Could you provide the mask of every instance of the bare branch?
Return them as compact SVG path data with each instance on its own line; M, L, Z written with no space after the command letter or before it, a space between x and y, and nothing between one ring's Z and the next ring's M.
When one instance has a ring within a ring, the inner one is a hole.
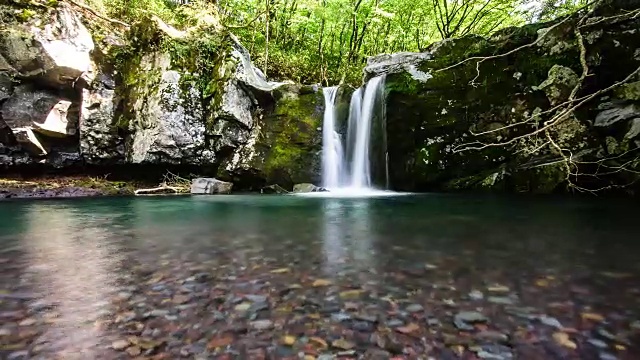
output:
M103 20L129 28L132 26L116 19L112 19L101 14L95 10L86 5L75 2L77 1L69 0L63 0L90 13L95 16Z

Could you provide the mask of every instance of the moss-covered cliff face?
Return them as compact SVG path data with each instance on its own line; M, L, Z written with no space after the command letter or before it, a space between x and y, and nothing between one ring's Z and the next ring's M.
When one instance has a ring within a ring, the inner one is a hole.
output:
M638 104L635 93L638 76L628 79L628 84L592 98L544 131L535 132L568 107L564 105L576 88L575 99L581 99L624 79L640 66L640 19L627 16L608 18L591 15L580 22L582 13L560 22L505 29L487 39L472 36L435 43L422 54L386 56L371 59L366 70L367 77L386 74L388 148L391 181L394 188L404 190L438 190L479 189L545 193L564 189L567 184L567 170L565 158L572 157L571 172L589 173L594 171L587 163L628 154L607 163L611 168L634 158L639 138L629 132L640 112L630 109L622 119L620 112ZM631 172L606 175L603 170L595 183L592 176L571 176L571 182L585 187L629 184ZM580 25L589 75L581 82L582 68L579 43L575 33ZM616 149L605 149L608 136L625 145ZM606 125L597 116L612 122Z
M252 189L258 189L267 184L278 184L290 191L295 183L320 181L320 166L322 145L321 130L324 107L322 91L317 86L285 85L274 91L274 100L272 104L263 108L263 112L256 120L256 129L252 134L247 147L224 163L220 170L220 175ZM255 171L261 169L260 173Z
M0 44L0 164L6 169L21 165L43 168L60 167L109 166L111 172L137 163L142 169L184 167L201 174L218 174L237 183L234 189L258 189L272 182L291 188L293 182L311 182L317 179L319 171L318 154L321 147L318 129L321 125L322 97L317 87L305 87L268 82L252 64L247 52L233 35L212 18L194 27L182 30L171 27L154 16L116 30L99 19L81 15L78 9L66 3L51 1L26 2L13 0L0 8L4 27ZM69 110L57 115L60 135L54 136L32 124L50 122L53 111L68 103ZM74 57L55 57L61 53L51 45L65 46ZM20 16L22 9L30 16Z

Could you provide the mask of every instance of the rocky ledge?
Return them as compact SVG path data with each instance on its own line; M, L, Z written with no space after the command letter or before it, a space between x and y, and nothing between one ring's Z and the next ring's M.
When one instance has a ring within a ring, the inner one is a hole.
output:
M401 190L458 190L463 189L545 193L575 189L586 191L621 189L637 194L639 181L640 158L640 4L637 0L601 1L595 9L551 22L504 29L487 38L472 36L442 41L431 45L421 53L401 53L370 58L365 77L386 76L387 109L396 109L387 113L387 139L390 176L393 188Z
M267 81L238 40L215 19L208 19L187 30L173 28L154 16L125 28L104 27L98 20L65 2L12 0L0 6L3 19L8 19L0 37L0 170L67 169L134 168L134 173L143 173L150 166L160 173L174 167L195 167L194 175L212 177L232 183L234 191L261 190L274 184L289 192L296 183L319 183L323 98L320 87ZM463 189L544 193L571 190L623 189L634 194L638 189L640 133L640 22L638 0L606 0L594 9L551 22L504 29L487 38L470 36L433 43L424 52L384 55L370 58L364 79L384 75L387 108L385 133L390 184L394 190L422 191ZM349 90L343 86L336 112L348 112Z
M258 190L269 183L277 183L289 189L297 182L317 182L321 141L319 136L323 109L320 87L268 82L252 64L246 49L213 19L186 31L173 28L154 16L120 30L103 26L99 21L66 2L11 1L0 6L3 18L9 19L0 36L0 171L16 171L21 168L38 169L95 168L137 164L164 169L180 166L198 167L203 175L210 174L234 183L239 190Z

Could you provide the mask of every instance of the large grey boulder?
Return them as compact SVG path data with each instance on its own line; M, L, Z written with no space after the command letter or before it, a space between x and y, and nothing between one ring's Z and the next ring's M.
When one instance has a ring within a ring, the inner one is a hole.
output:
M68 100L51 91L44 90L40 90L30 85L21 85L16 87L14 93L4 102L0 108L0 113L8 126L13 129L17 128L34 126L34 123L44 123L54 106L62 100Z
M199 95L196 89L182 90L180 86L181 73L175 70L169 70L171 60L169 54L159 53L152 53L144 56L140 65L140 71L155 71L158 85L154 88L142 87L134 90L137 100L133 105L132 111L134 118L130 120L129 129L132 133L132 143L128 159L131 163L138 163L209 164L214 162L215 156L213 152L208 149L205 140L205 123ZM153 73L145 76L155 77Z
M118 100L115 95L115 83L109 74L100 74L93 83L91 88L85 88L82 92L82 103L79 130L80 134L79 145L84 161L89 164L120 163L124 162L125 153L124 140L118 133L117 128L114 123L116 119L116 108Z
M200 194L204 195L221 194L227 194L231 193L233 185L232 183L226 182L213 178L197 178L192 180L191 189L191 194Z
M24 77L37 78L48 85L58 87L66 87L82 78L86 80L90 80L89 70L91 65L90 54L94 47L92 36L82 22L78 14L67 3L61 3L47 16L42 18L47 22L41 26L17 25L6 28L0 37L0 58L2 58L3 67Z
M591 15L582 31L589 75L581 81L581 52L574 32L581 20L577 13L561 23L540 23L502 29L487 38L471 35L432 44L420 54L401 54L371 57L365 70L365 79L385 74L386 136L389 184L394 190L409 191L466 190L546 193L565 190L576 184L588 189L615 188L612 184L638 184L634 159L637 154L635 119L640 118L637 86L631 81L613 91L603 91L632 74L640 63L637 40L634 36L640 28L640 19L621 13L607 20ZM631 171L604 171L593 164L604 164L608 158L610 169L620 169L626 162ZM581 175L568 177L565 159L559 154L558 147L566 157L571 154L571 172ZM580 106L569 114L563 114L565 102ZM571 103L571 95L575 100L603 92L589 101Z

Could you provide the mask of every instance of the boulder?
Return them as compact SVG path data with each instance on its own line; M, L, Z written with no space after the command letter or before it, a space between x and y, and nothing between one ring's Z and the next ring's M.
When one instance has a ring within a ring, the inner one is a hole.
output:
M124 162L125 154L124 139L119 133L115 123L117 116L116 108L120 100L116 96L115 81L109 73L100 72L95 81L89 87L82 90L82 103L79 130L79 149L86 164L119 164Z
M30 78L36 78L40 81L54 87L66 88L80 79L89 80L88 76L91 64L90 54L94 47L92 36L82 22L79 15L69 4L61 2L54 7L49 8L43 13L37 15L40 26L33 26L29 23L21 24L13 24L3 31L3 35L0 39L0 57L7 68L23 77Z
M0 103L10 97L13 91L13 82L11 78L8 73L0 71Z
M231 193L233 185L232 183L226 182L213 178L197 178L192 180L191 189L191 194L200 194L204 195L221 194L227 194Z
M35 123L44 124L52 111L57 112L54 107L63 101L70 105L69 99L61 97L59 94L48 90L42 90L37 88L32 85L18 85L13 93L0 107L0 114L7 125L11 128L33 127ZM68 105L64 113L64 120L67 120L66 112L68 109Z
M324 107L324 101L319 86L283 85L273 92L273 104L263 104L266 114L257 118L254 126L245 143L234 150L231 156L222 162L218 176L230 179L245 189L259 190L268 183L276 183L287 189L291 189L295 183L320 181L320 175L322 140L321 130Z
M64 2L54 3L39 8L32 20L10 23L0 40L0 136L2 155L12 159L12 163L37 163L61 167L80 162L92 165L144 164L152 166L200 166L210 169L219 169L218 177L235 183L237 187L258 191L268 183L291 189L294 183L319 181L323 97L318 86L303 86L269 81L252 63L248 52L233 35L218 26L203 24L193 31L178 31L153 15L134 24L124 38L81 14ZM1 6L3 13L14 13L23 8L17 2ZM93 31L99 31L95 45L85 24Z
M563 190L567 184L566 169L556 147L546 140L545 135L526 137L558 113L554 107L566 102L577 84L581 85L575 98L594 93L624 79L640 65L637 38L640 19L622 15L606 20L596 17L585 21L590 25L581 29L584 40L589 76L579 84L582 67L574 29L580 17L575 15L558 26L554 23L540 23L504 29L487 38L472 36L446 40L430 45L423 53L372 57L365 69L365 80L380 75L386 76L386 118L389 175L392 189L409 191L456 190L465 189L546 193ZM633 160L634 141L625 140L636 136L634 119L639 118L635 78L627 84L584 104L549 130L558 147L571 150L572 159L584 162L577 171L587 173L599 170L587 165L609 157L623 164ZM615 172L611 176L581 177L572 181L585 181L588 188L602 188L614 183L633 184L633 177ZM613 138L618 146L611 147L612 141L606 137Z
M300 183L302 184L298 184L294 185L293 190L294 193L300 193L321 192L328 192L328 190L310 183Z
M209 164L214 162L214 156L212 152L206 151L205 136L205 124L197 90L193 88L182 89L180 81L184 74L175 70L170 70L171 58L169 54L163 53L149 53L142 57L138 66L139 71L146 71L145 75L130 91L128 95L135 99L127 113L132 117L128 119L127 129L130 133L131 143L127 157L130 163Z

